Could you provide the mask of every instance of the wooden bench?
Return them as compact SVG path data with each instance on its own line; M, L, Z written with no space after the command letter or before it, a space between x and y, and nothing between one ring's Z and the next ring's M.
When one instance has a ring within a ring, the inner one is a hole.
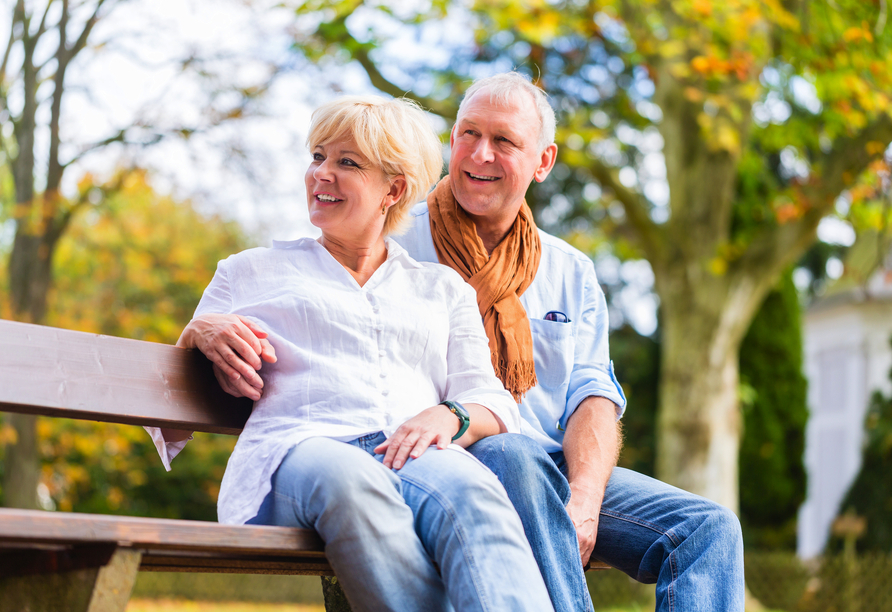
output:
M313 530L263 526L233 526L207 522L7 509L0 509L0 601L5 611L123 612L138 571L265 573L323 576L323 592L327 611L350 611L324 554L323 542ZM200 352L159 344L0 320L0 411L126 424L155 426L238 435L251 412L251 401L230 397L219 388L209 363Z

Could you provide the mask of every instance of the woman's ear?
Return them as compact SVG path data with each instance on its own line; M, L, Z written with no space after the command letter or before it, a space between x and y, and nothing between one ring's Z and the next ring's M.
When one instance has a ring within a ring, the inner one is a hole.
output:
M388 207L393 205L400 201L407 189L407 182L404 175L398 175L390 179L390 188L386 196L386 203Z

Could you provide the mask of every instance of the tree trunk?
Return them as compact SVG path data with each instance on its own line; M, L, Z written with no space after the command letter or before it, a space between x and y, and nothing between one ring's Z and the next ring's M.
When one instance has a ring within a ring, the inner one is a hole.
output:
M16 430L16 442L7 444L5 451L3 492L4 506L9 507L31 509L39 509L37 487L40 481L40 463L37 442L36 419L35 415L9 414L6 416L7 422Z
M730 349L708 356L702 348L715 331L709 323L680 312L681 316L664 316L661 322L663 339L661 345L660 410L658 417L657 475L661 480L718 502L733 510L738 510L738 485L737 460L741 430L737 396L739 376L736 350Z
M51 259L55 243L46 236L29 235L20 229L15 238L9 264L10 291L14 317L18 320L40 324L44 321L51 278ZM16 442L6 445L3 490L3 502L5 506L32 509L38 508L37 489L40 479L40 463L37 440L36 417L29 415L7 415L8 422L16 431Z
M739 346L752 318L771 286L772 277L763 271L751 274L733 273L719 275L703 270L692 277L679 275L676 267L670 276L666 270L657 271L657 288L661 298L661 367L656 472L661 480L720 503L736 512L739 506L738 459L741 431L741 418L738 402L739 374ZM693 264L688 271L701 268Z

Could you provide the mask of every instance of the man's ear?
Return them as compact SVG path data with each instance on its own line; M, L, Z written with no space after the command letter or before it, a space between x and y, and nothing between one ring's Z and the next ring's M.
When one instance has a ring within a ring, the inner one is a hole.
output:
M456 122L453 126L450 132L450 149L454 146L455 132L456 134L457 124L457 120Z
M541 153L540 163L535 172L533 177L536 182L543 182L553 168L556 161L557 151L557 144L552 143Z

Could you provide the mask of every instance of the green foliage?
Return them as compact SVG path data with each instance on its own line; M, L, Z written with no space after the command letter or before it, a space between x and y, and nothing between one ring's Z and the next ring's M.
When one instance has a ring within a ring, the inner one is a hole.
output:
M198 213L190 202L180 202L153 192L143 171L124 172L109 185L93 185L89 176L80 185L82 191L95 190L101 200L95 208L76 218L60 243L56 255L56 277L47 324L59 327L173 344L193 312L220 259L245 248L247 240L236 224ZM167 474L148 435L139 427L46 418L38 422L43 479L54 505L60 510L206 520L216 520L216 500L222 475L236 438L200 433L175 460L173 472Z
M660 350L659 341L639 334L628 324L610 333L610 348L611 356L617 366L617 372L627 399L627 408L622 420L623 426L624 444L618 465L652 477L655 473L656 413L658 398L659 362Z
M764 549L795 548L795 527L798 508L804 499L806 490L806 476L803 460L805 427L808 415L806 402L807 382L802 373L802 337L798 294L792 280L792 272L787 272L777 287L768 296L752 323L740 349L741 383L752 390L750 401L745 403L743 412L744 430L739 456L740 474L740 513L747 547Z
M860 471L840 505L840 513L854 514L866 520L866 531L857 539L856 548L861 552L892 552L892 486L889 475L892 470L892 397L886 397L879 391L874 391L865 420L865 437ZM841 536L833 535L828 545L828 551L842 550L843 542Z

